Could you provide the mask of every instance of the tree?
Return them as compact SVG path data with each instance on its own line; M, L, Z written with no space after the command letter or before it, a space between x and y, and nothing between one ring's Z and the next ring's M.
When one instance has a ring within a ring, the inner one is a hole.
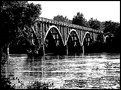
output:
M104 26L105 27L104 30L104 34L105 34L109 35L106 33L111 33L114 38L119 38L120 34L120 23L118 23L110 21L105 21Z
M110 50L117 52L119 52L120 45L119 40L120 42L120 23L118 23L110 21L105 21L104 24L104 28L105 26L104 31L104 35L108 37L106 41L107 41L106 44L108 48L108 51L112 51Z
M82 26L88 27L88 23L86 19L84 17L82 13L80 15L80 12L77 12L77 15L73 17L72 24L74 24Z
M1 8L1 18L2 18L1 20L2 24L1 22L0 38L0 50L1 54L4 47L8 47L9 44L13 43L17 40L19 40L16 38L23 37L26 39L29 39L24 35L29 35L26 33L32 33L34 32L30 30L32 29L26 29L28 30L23 29L26 27L30 27L34 24L36 20L39 16L41 13L41 6L38 4L34 5L33 3L30 4L26 1L2 1Z
M65 17L61 15L56 15L58 16L54 16L53 20L64 22L71 24L73 22L70 20L65 16Z
M105 33L108 32L115 34L118 34L120 30L119 31L120 24L115 22L109 21L105 21L104 25L105 27L104 31Z
M101 25L100 21L99 21L96 19L91 18L88 22L89 23L89 27L95 29L99 30L100 29L100 25Z

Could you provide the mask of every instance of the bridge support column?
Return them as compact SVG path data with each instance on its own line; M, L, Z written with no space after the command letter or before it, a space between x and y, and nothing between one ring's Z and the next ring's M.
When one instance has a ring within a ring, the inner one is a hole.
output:
M42 66L42 79L44 76L44 70L43 67L44 69L43 65L44 66L43 62L45 61L45 51L44 42L43 45L43 59L41 60Z
M82 47L82 52L84 55L84 44Z
M68 57L68 45L66 45L66 53Z
M7 54L9 58L9 44L7 48Z

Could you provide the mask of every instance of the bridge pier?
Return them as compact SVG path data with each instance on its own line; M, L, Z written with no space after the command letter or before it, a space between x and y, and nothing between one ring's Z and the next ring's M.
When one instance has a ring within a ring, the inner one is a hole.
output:
M68 45L66 45L66 54L68 57Z
M82 47L82 54L84 54L85 53L84 48L84 44Z

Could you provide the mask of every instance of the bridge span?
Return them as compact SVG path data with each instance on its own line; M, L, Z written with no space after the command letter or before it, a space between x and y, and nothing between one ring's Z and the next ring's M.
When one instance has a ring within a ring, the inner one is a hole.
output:
M42 18L39 18L31 28L33 32L33 37L35 37L31 40L33 44L36 42L38 42L39 47L43 46L44 52L47 53L65 54L69 54L79 52L77 53L84 52L86 48L87 47L88 47L92 44L97 40L97 37L98 35L103 33L103 31L97 30L90 28L85 27L73 24L69 24L64 22L60 22L53 20L41 17Z

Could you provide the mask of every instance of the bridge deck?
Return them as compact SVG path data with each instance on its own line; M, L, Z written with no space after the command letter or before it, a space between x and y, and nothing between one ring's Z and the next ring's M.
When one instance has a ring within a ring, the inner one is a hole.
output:
M64 22L61 22L54 20L41 17L36 21L40 21L53 24L60 25L64 26L78 29L82 30L86 30L87 32L87 30L91 32L99 33L103 33L103 31L101 30L91 29L93 28L88 28L86 27L73 24L69 24Z

